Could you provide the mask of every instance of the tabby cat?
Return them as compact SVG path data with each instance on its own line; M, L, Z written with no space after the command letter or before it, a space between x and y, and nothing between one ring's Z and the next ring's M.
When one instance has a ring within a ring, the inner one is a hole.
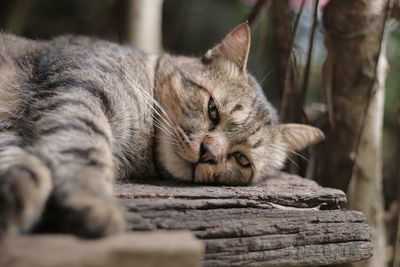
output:
M161 176L194 182L239 185L257 182L282 168L288 152L301 149L322 139L322 131L312 127L298 124L279 124L274 110L267 101L259 85L246 69L250 45L250 31L247 24L241 24L201 58L179 56L147 54L129 47L86 37L64 36L48 41L34 41L7 34L0 35L0 235L14 234L29 231L38 222L45 207L49 205L59 211L58 226L60 230L91 237L100 236L126 230L125 219L113 196L112 184L115 178L124 179L147 178Z

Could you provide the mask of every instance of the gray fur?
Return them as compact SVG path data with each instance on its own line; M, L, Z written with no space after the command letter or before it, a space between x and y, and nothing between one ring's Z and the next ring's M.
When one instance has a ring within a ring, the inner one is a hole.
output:
M52 218L61 230L88 236L99 236L125 230L125 220L112 195L112 184L116 177L125 180L158 176L171 176L177 179L228 184L244 184L262 179L282 166L288 149L295 149L314 142L322 136L316 129L295 126L294 131L277 123L276 113L263 95L260 86L245 70L250 38L248 27L241 25L225 38L223 42L206 55L206 61L196 58L146 54L132 48L86 37L64 36L48 41L34 41L5 34L0 35L0 234L12 234L30 230L39 219L47 202L48 209L55 209L61 217ZM219 116L217 122L210 119L210 100L214 98ZM237 34L243 34L245 42L236 43ZM226 53L225 44L237 50ZM238 158L236 151L247 156ZM205 145L209 150L204 153Z

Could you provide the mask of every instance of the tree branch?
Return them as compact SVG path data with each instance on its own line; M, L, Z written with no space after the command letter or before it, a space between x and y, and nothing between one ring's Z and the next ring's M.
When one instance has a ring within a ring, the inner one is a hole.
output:
M249 26L253 26L254 23L258 17L261 11L262 10L268 5L270 4L271 0L258 0L252 9L246 20L248 22Z

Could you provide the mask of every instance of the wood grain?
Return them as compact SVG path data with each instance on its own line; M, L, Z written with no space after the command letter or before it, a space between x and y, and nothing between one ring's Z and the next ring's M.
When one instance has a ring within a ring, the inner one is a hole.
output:
M346 203L346 196L342 191L318 186L315 182L283 173L259 185L244 187L198 186L168 181L155 181L151 183L117 184L115 190L126 210L131 230L190 230L207 245L204 260L204 266L317 266L357 261L372 256L372 248L368 226L364 221L364 216L359 212L340 209Z

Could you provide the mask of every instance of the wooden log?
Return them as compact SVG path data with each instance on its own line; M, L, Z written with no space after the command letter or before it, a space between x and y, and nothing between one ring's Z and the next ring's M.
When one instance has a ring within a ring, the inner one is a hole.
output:
M132 230L190 230L207 245L203 264L207 266L315 266L351 262L368 258L373 254L368 225L364 221L364 217L361 212L341 210L341 206L347 201L343 191L318 186L315 182L292 175L282 173L277 177L272 178L259 185L244 187L198 186L168 181L155 181L151 183L117 184L115 189L127 211L127 216Z
M203 245L193 237L191 233L179 231L164 232L156 231L158 232L134 233L112 236L96 240L83 240L67 235L38 235L14 237L9 237L2 241L0 248L0 266L5 267L117 267L175 267L200 266L200 260L203 250Z

